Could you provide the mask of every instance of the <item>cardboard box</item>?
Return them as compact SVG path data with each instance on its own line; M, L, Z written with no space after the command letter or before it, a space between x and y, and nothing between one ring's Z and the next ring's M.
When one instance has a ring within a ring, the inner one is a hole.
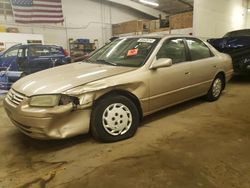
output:
M157 30L160 29L160 20L151 20L150 23L150 30L148 31L153 32Z
M19 32L18 28L13 27L9 27L8 29L7 27L7 32L12 33L19 33Z
M172 29L176 29L191 28L193 27L193 12L184 12L186 13L175 14L177 15L170 16L169 20L170 24L170 28Z
M142 32L143 30L143 21L141 20L132 20L134 21L122 22L124 23L114 24L112 25L112 29L113 35L125 34L126 33Z
M6 32L6 27L1 25L0 26L0 32Z

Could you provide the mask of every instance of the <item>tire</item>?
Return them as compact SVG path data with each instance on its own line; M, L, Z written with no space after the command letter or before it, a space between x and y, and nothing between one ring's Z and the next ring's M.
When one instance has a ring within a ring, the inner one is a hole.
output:
M222 75L217 75L214 80L206 96L206 100L212 102L218 100L223 90L225 85L225 81Z
M93 137L98 140L104 142L114 142L130 138L136 133L140 118L138 110L134 103L131 100L124 96L118 95L113 95L104 98L97 102L94 106L91 116L90 130Z

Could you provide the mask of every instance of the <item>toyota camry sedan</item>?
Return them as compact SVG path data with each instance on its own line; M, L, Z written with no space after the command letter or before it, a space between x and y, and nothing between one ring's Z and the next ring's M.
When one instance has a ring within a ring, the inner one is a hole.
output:
M94 138L104 142L113 142L133 137L143 117L170 106L195 98L203 96L209 101L216 101L220 96L233 72L231 56L218 52L211 46L197 38L188 36L156 35L147 35L121 38L117 39L101 48L85 61L53 68L24 77L14 84L4 100L4 107L10 119L19 130L30 137L41 139L62 139L90 132Z

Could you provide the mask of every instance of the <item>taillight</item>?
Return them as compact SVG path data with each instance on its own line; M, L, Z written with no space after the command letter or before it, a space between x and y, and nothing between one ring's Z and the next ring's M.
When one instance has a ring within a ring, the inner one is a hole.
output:
M69 52L65 49L63 49L63 52L65 56L69 56Z

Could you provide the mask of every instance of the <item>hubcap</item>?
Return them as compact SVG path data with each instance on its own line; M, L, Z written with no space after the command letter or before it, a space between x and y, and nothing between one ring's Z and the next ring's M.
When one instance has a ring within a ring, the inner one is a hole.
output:
M109 105L104 111L102 118L102 121L104 129L110 134L114 136L121 135L125 134L130 128L132 123L132 115L128 107L123 104L119 103L116 103Z
M221 79L218 78L214 81L212 90L213 94L214 97L218 97L220 95L222 88L222 83Z

